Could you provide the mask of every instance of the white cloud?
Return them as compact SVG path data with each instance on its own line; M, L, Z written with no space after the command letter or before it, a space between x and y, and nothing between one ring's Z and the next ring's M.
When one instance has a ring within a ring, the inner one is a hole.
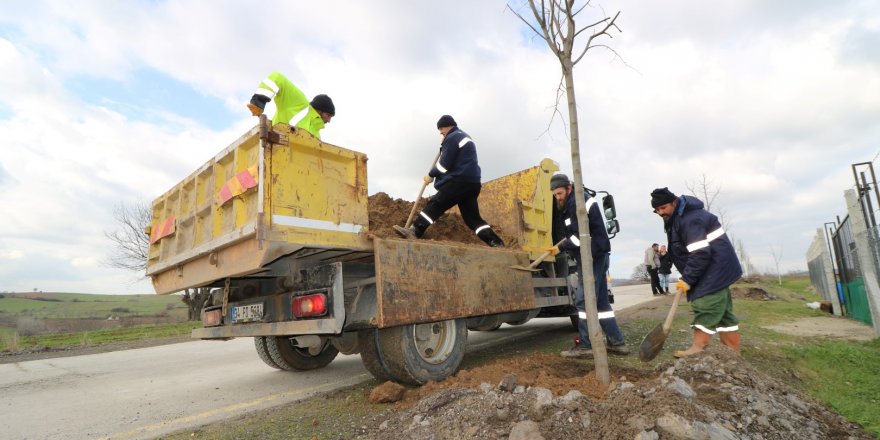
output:
M0 6L0 172L0 201L6 226L0 234L4 249L26 249L12 266L0 267L0 279L5 285L106 292L150 288L145 283L127 284L138 275L117 272L98 265L109 245L102 232L113 229L112 208L120 202L151 199L167 190L254 124L243 106L261 77L276 69L288 75L306 94L329 93L337 104L337 116L324 132L324 140L369 154L370 193L382 191L411 200L440 140L433 125L440 114L449 113L477 140L484 179L505 175L552 157L570 174L566 128L559 119L550 124L559 78L558 64L540 40L534 40L502 2L414 4L389 1L337 5L270 2L255 6L238 2L151 2L130 0L121 2L37 2ZM649 192L664 185L679 193L704 174L723 188L718 202L726 211L736 237L743 240L759 266L769 266L768 245L784 246L784 269L804 268L803 254L817 227L843 213L842 190L852 185L849 165L875 157L880 139L880 57L876 51L880 14L869 2L780 1L707 4L678 1L635 7L617 0L602 3L607 11L623 10L618 22L623 31L609 42L630 67L606 51L594 50L576 70L584 178L589 187L611 190L618 204L622 231L614 243L613 269L617 278L628 276L649 243L664 240L661 223L649 210ZM102 89L79 90L72 84L119 84L142 95L158 93L139 82L143 71L174 79L197 96L211 96L241 117L218 129L168 103L148 106L102 95ZM55 274L36 270L51 255ZM267 17L290 18L291 27Z
M0 259L7 260L13 260L20 259L24 256L24 252L20 250L16 249L0 249Z

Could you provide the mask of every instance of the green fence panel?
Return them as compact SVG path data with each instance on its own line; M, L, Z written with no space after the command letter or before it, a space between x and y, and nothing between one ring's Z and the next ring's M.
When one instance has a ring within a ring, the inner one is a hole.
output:
M844 295L846 303L846 315L851 318L862 322L868 325L872 325L872 320L863 278L858 278L843 285Z

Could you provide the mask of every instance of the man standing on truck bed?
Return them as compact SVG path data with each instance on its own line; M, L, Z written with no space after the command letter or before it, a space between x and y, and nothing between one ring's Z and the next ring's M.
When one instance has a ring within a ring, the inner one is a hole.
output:
M600 210L597 199L585 191L593 267L593 271L599 323L608 341L608 353L628 356L629 351L625 344L625 339L617 323L608 295L608 288L606 274L609 268L610 240L607 233L606 224ZM591 343L588 336L585 303L585 294L583 288L583 267L579 250L580 246L576 199L576 194L568 177L562 173L551 176L551 189L567 233L566 238L558 245L550 248L551 255L556 255L560 250L571 251L575 258L580 282L577 284L575 303L578 313L578 327L580 343L572 349L561 352L563 357L592 357Z
M651 205L655 212L663 218L673 263L681 275L679 281L687 295L687 301L691 303L694 317L690 327L694 328L692 346L686 350L673 352L674 357L690 356L701 351L710 343L713 334L718 333L721 343L739 353L741 339L738 330L738 319L733 313L733 304L729 286L742 277L742 269L733 247L717 217L705 209L703 203L697 198L685 195L677 197L665 186L651 192Z
M424 179L426 184L434 181L434 186L437 192L428 202L414 222L412 227L406 228L395 225L394 229L403 236L409 238L421 238L429 226L451 207L458 205L462 217L466 224L486 244L493 247L504 247L503 241L481 217L477 200L481 189L481 170L478 163L475 143L468 134L458 128L456 121L450 115L444 115L437 121L437 127L442 137L440 157Z
M317 95L309 102L304 93L279 72L274 70L259 85L247 106L253 116L260 116L263 112L267 103L274 98L276 106L276 111L271 124L284 123L289 123L291 119L308 106L308 112L295 126L307 131L320 140L320 131L335 115L335 107L331 98L324 94Z

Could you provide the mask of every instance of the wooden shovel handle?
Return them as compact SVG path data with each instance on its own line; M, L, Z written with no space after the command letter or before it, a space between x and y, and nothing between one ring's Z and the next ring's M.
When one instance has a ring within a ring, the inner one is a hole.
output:
M536 269L539 264L553 252L549 250L548 250L537 258L534 262L532 262L529 266L530 269ZM563 242L566 240L562 239L553 246L558 246Z
M663 325L663 333L668 334L671 327L674 316L682 294L684 290L676 288L676 294L674 298L673 303L671 307L668 315Z
M413 204L413 206L406 222L404 228L409 228L412 224L418 205L421 199L422 195L428 184L428 182L423 182L421 188ZM441 152L439 149L429 169L429 171L433 169L439 159Z

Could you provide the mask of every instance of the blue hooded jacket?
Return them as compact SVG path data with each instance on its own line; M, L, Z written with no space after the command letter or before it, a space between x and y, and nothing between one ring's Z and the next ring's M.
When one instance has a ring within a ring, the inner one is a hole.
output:
M435 178L434 187L438 190L449 181L455 181L467 183L481 183L481 170L478 164L475 144L468 134L461 130L456 126L446 134L441 144L441 154L437 163L429 172L429 176Z
M611 251L610 240L607 232L605 223L598 205L598 200L585 193L587 207L589 233L591 240L591 255L595 261L599 256L603 256ZM579 228L577 218L576 193L573 189L566 199L560 214L566 228L566 239L558 246L561 251L573 251L580 266L580 254L578 250L580 246L579 235Z
M678 198L678 205L670 218L665 224L667 234L669 250L674 265L681 274L681 278L691 286L686 296L689 302L728 287L742 277L742 269L733 246L716 216L704 209L704 203L694 197L683 195Z

